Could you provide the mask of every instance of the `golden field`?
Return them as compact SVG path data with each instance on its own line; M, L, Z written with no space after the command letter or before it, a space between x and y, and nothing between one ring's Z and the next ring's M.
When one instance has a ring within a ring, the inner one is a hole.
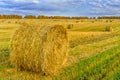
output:
M64 19L1 19L0 22L0 80L119 80L120 78L120 53L120 21L118 20L112 20L112 22L108 20L93 20L95 19L88 20ZM9 59L10 53L10 47L12 36L13 36L15 31L20 27L22 23L27 23L30 25L42 26L51 25L61 25L65 27L67 31L69 42L69 50L67 60L62 69L57 74L52 76L48 75L44 75L40 73L31 72L27 71L17 71L11 64ZM112 27L113 31L106 31L106 27L108 27L108 26ZM68 28L69 25L72 25L72 27Z

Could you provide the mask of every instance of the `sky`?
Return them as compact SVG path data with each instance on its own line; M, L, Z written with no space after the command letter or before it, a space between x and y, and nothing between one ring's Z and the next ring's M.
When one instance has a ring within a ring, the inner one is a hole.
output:
M120 0L0 0L0 14L15 14L24 15L22 16L27 15L34 15L38 16L39 15L56 16L58 15L59 16L118 16L120 13Z

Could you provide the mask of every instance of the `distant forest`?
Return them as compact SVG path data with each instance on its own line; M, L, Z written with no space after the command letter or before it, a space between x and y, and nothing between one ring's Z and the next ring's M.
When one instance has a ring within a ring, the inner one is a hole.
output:
M80 16L69 17L67 16L47 16L41 15L37 16L31 15L27 15L23 17L22 15L0 15L0 19L120 19L120 16L104 16L94 17Z

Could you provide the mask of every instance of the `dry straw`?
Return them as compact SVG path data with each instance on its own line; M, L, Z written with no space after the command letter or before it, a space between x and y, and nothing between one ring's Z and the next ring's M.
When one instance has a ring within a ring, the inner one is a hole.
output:
M59 25L51 26L38 27L34 26L27 25L20 27L15 33L12 40L11 45L11 51L10 58L11 62L17 69L24 70L32 71L37 72L42 72L46 74L55 74L62 66L66 60L67 57L68 39L66 31L63 27L64 26Z
M113 28L109 26L107 26L106 29L106 31L113 32Z

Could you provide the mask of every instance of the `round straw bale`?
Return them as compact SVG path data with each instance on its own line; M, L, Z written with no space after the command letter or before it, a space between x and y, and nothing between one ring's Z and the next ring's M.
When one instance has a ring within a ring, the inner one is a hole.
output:
M10 58L11 62L17 69L24 70L32 71L37 72L42 72L46 74L55 74L62 66L66 60L67 56L68 48L68 39L66 31L63 27L64 26L58 25L54 25L56 26L43 26L45 27L28 26L20 27L15 33L12 39L11 44L11 51Z

